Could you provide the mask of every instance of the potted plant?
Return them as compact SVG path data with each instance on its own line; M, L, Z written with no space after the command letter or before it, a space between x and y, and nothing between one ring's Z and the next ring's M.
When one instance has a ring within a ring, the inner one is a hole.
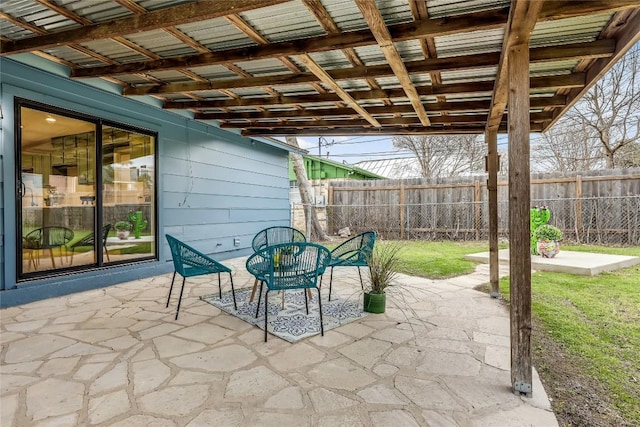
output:
M560 246L559 241L563 238L563 233L559 228L549 224L543 224L535 230L534 235L537 239L537 251L542 257L549 258L555 257L560 252Z
M126 240L128 237L132 228L132 226L130 222L126 221L119 221L115 223L114 228L116 231L118 238L122 240Z
M392 281L396 278L400 260L398 256L401 247L396 244L379 244L368 258L369 279L369 283L364 293L364 311L372 313L384 313L386 306L386 289L390 286Z

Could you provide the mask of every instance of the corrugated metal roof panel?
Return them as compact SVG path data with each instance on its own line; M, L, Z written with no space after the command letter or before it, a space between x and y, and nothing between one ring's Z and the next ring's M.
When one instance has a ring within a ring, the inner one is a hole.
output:
M390 25L414 21L410 6L406 0L377 0L376 2L379 10L387 26Z
M256 43L243 33L236 27L224 18L213 19L176 26L176 28L201 44L212 50L224 50L242 48L256 45Z
M274 58L268 58L268 59L240 62L234 64L246 72L255 77L262 76L279 75L291 73L288 68L284 66L282 62Z
M150 11L164 8L186 3L192 3L198 0L135 0L139 5Z
M177 70L167 70L163 71L158 71L148 72L147 74L153 77L163 81L171 82L192 81L192 79L188 78L184 74Z
M430 18L438 18L482 11L506 7L510 5L510 0L426 0L427 6L427 11Z
M276 85L271 87L278 92L288 96L304 95L311 94L315 94L319 93L311 86L306 84L302 84L298 85Z
M197 53L197 51L182 42L167 32L159 30L145 32L127 35L126 38L136 44L162 57L170 57L182 55L188 55Z
M418 40L410 40L408 41L394 43L397 50L404 61L416 61L425 59L423 54L421 45Z
M368 46L358 47L354 49L358 56L365 65L370 66L379 65L388 63L383 53L378 45L370 45Z
M3 1L0 8L3 12L32 25L39 27L48 32L57 30L61 28L79 27L80 25L59 14L43 5L31 0L22 0L18 1ZM32 36L33 32L27 30L26 36ZM1 24L4 26L4 19Z
M325 70L347 68L351 68L352 64L346 58L342 51L338 50L331 51L310 53L309 56ZM296 63L301 69L306 70L306 67L294 57Z
M232 92L239 96L244 97L265 97L270 96L272 95L268 92L260 88L236 88L238 89L234 89L230 92Z
M65 46L60 46L47 49L43 49L43 53L44 52L58 58L71 62L80 66L85 66L89 67L98 66L104 66L105 63L83 53L75 49Z
M56 3L94 22L104 22L128 16L132 16L134 13L114 1L98 0L57 0ZM169 4L174 3L170 1L163 2L168 5Z
M241 13L240 16L246 21L264 37L271 42L277 42L323 35L325 32L302 2L296 1L294 2L288 2L264 8L256 9ZM286 19L282 18L286 15Z
M126 47L110 39L103 39L85 43L81 45L95 52L121 63L140 61L144 61L150 59L146 56L142 55L137 52Z
M497 71L497 65L492 67L486 67L473 69L446 71L441 72L442 82L447 84L480 81L486 81L495 78Z
M613 15L612 13L603 14L540 22L537 23L531 36L530 45L534 47L596 40L604 27L610 20Z
M475 31L444 36L434 38L438 57L442 58L445 57L467 55L491 52L501 52L504 35L504 29L494 29L490 30Z
M370 88L370 87L365 80L356 79L352 80L341 80L337 83L344 89L350 91L366 90Z
M581 62L578 60L567 60L563 61L552 61L539 63L535 63L530 65L530 77L542 76L557 75L568 74Z
M207 79L213 80L218 79L224 79L237 78L238 76L227 68L221 65L209 65L211 66L196 67L188 69Z
M336 24L342 31L351 31L368 28L367 24L364 20L360 11L355 2L340 0L323 0L322 2L325 8Z

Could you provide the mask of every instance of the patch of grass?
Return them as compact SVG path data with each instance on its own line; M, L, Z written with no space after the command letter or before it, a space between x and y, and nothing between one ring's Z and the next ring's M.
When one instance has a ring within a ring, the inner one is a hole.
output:
M606 390L609 400L623 418L630 423L640 425L640 265L611 273L603 273L594 277L548 272L538 272L532 275L532 306L533 314L545 333L575 358L578 364ZM633 255L640 255L640 248L607 248L579 246L562 246L566 250L579 250L602 253ZM505 297L509 298L509 279L505 278L500 281L500 289Z
M465 255L489 250L487 242L438 242L416 241L403 241L398 243L403 247L399 254L400 262L400 272L411 275L435 279L448 278L473 272L477 263L463 259ZM383 240L380 244L386 244Z
M145 254L149 255L153 253L152 250L151 244L152 243L148 242L137 244L133 246L120 249L119 248L120 254Z

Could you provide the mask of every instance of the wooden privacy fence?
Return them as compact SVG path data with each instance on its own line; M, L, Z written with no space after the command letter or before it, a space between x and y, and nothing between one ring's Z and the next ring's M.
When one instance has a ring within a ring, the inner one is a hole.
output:
M356 232L367 229L375 229L391 238L441 240L488 240L488 195L485 177L427 180L419 179L334 182L329 187L327 214L327 230L332 234L347 226ZM548 206L552 214L550 222L563 230L566 240L581 243L628 245L640 245L640 168L633 169L596 171L580 174L533 174L531 182L532 206ZM508 183L502 180L498 185L499 236L508 240Z

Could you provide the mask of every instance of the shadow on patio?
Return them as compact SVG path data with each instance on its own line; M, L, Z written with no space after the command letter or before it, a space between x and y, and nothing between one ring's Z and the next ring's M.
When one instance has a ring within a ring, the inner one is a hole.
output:
M172 426L177 425L344 426L411 426L415 425L464 426L551 426L558 425L538 376L534 370L533 398L518 397L511 392L508 311L498 302L472 288L488 281L488 265L479 265L473 274L446 280L429 280L401 275L388 300L386 314L371 315L293 345L272 335L265 344L261 330L197 298L218 291L215 275L188 279L178 321L174 321L177 292L168 310L165 305L171 274L163 275L2 310L1 425L49 425ZM357 270L347 268L335 270L334 290L361 300ZM245 257L224 262L233 268L236 289L252 287L253 280L244 268ZM270 301L275 305L279 299L275 294ZM223 290L229 290L228 282L223 280Z

